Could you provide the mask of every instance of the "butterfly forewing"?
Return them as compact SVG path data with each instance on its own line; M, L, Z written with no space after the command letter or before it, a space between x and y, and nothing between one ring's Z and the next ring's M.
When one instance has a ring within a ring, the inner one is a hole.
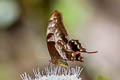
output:
M49 20L48 26L47 29L47 44L48 48L51 58L52 60L52 58L59 59L65 59L66 60L67 59L65 54L66 53L62 51L62 47L60 46L59 46L58 42L61 41L63 41L63 43L67 43L69 39L68 40L68 35L66 31L62 22L62 18L60 13L58 11L54 11Z

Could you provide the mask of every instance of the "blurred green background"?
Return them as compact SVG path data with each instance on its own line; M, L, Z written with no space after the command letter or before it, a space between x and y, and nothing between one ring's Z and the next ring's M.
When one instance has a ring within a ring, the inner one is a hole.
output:
M76 65L80 66L84 68L83 72L81 73L81 77L85 80L120 80L120 69L119 71L120 65L120 52L119 54L120 46L120 1L118 0L0 0L0 80L21 80L19 75L24 72L31 73L32 76L32 69L36 67L40 67L42 69L49 64L50 57L49 54L46 43L46 30L48 22L48 20L51 14L54 10L58 10L62 14L65 27L70 37L70 38L77 39L81 42L82 46L86 48L89 51L99 50L99 54L90 55L82 54L85 58L85 62L84 63L76 62L71 62L70 65L76 66Z

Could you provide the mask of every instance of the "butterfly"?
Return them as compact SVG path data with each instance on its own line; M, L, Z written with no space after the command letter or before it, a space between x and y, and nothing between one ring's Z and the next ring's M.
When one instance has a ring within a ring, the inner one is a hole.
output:
M56 65L61 66L67 67L68 65L67 61L78 61L82 62L84 61L82 55L81 57L81 53L87 53L91 54L93 53L97 53L97 51L89 52L87 52L85 48L82 47L80 42L79 41L74 39L70 39L68 35L66 30L62 21L62 17L60 13L60 11L59 13L56 9L52 14L48 22L48 25L46 34L46 38L48 50L51 58L50 62Z

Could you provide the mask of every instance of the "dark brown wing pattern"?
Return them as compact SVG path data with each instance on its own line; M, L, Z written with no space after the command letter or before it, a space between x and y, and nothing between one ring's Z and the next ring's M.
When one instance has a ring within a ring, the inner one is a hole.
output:
M48 48L51 58L52 62L55 64L61 63L61 61L65 63L66 65L67 63L65 60L67 59L65 54L62 50L62 47L58 45L59 40L60 41L63 41L63 43L67 43L68 41L68 36L66 31L62 22L61 14L57 11L54 11L49 20L48 26L47 29L47 34L46 32L47 38L47 42Z
M47 44L49 52L51 57L51 61L53 64L62 66L66 67L68 66L67 61L78 61L83 62L83 56L82 58L81 53L89 53L89 54L93 53L97 53L97 51L91 52L87 52L85 48L82 47L78 40L71 39L71 41L68 37L68 35L63 24L61 15L58 11L54 11L51 16L49 20L49 21L46 34Z

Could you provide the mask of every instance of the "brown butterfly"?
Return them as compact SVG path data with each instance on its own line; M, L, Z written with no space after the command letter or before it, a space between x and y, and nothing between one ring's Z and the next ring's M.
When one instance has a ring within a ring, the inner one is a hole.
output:
M91 52L87 52L85 48L82 47L80 42L77 40L72 39L70 40L63 24L61 15L56 9L52 14L49 20L47 30L46 37L48 49L51 57L51 60L50 60L53 64L61 66L67 67L68 65L67 61L78 61L83 62L83 56L82 58L81 53L97 53L97 51Z

